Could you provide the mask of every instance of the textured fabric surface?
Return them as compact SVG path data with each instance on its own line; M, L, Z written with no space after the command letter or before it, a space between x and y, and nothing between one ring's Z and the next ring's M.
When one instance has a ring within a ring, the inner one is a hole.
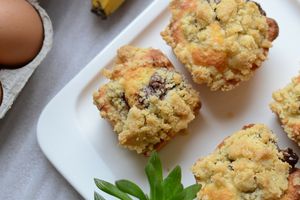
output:
M54 31L54 41L52 49L46 58L31 77L12 107L0 122L0 200L13 200L18 199L27 200L73 200L82 198L54 168L42 153L37 143L36 134L36 127L39 116L42 110L51 99L94 57L138 15L142 11L153 1L151 0L127 0L120 10L108 19L104 21L94 15L90 11L90 0L40 0L40 4L47 12L52 20Z

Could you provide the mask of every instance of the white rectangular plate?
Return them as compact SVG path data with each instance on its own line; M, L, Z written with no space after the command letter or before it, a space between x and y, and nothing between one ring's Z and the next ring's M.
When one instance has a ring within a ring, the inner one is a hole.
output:
M37 132L39 144L48 158L60 172L78 191L85 199L93 199L93 192L96 188L93 182L94 176L112 182L118 179L127 178L141 184L144 188L148 188L146 178L144 174L144 168L147 158L122 148L118 144L116 135L108 123L99 117L99 113L92 101L92 93L102 84L106 81L100 74L101 69L111 66L115 57L116 51L121 45L132 44L141 47L151 47L161 49L171 60L177 69L183 73L191 83L190 76L174 56L171 50L160 37L160 33L167 24L170 17L167 7L168 1L156 0L109 45L82 70L71 82L67 84L47 106L42 113L38 123ZM191 165L200 157L207 155L212 152L215 148L225 137L238 130L245 124L254 123L263 123L269 126L279 138L280 147L292 147L300 155L299 148L287 138L268 106L272 92L286 85L293 76L297 75L300 64L300 5L298 1L292 0L276 0L268 1L258 0L269 16L276 19L280 27L280 36L274 43L273 47L270 51L269 58L250 81L244 83L234 90L229 92L211 92L204 86L194 86L200 93L201 100L203 104L200 114L189 126L189 134L185 136L179 136L169 143L160 153L166 172L178 164L182 167L184 184L189 185L195 182L190 169Z

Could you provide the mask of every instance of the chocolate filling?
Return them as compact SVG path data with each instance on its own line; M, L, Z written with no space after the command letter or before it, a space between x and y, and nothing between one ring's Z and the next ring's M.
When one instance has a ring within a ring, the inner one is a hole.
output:
M284 157L283 156L283 161L287 162L291 167L293 169L294 169L299 159L298 155L294 152L293 151L291 148L286 148L288 149L282 150L280 151L282 152Z
M125 105L126 109L129 109L130 107L125 95L125 93L122 93L122 94L121 98Z
M162 99L165 95L167 90L165 80L157 73L154 73L151 77L148 86L144 87L142 90L142 91L144 94L144 96L139 96L138 100L140 104L145 104L147 98L148 100L149 96L156 96L160 99Z

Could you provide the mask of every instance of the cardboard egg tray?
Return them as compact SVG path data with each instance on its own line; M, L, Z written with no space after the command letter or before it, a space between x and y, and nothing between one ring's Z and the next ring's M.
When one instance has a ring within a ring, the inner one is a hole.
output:
M29 63L25 66L21 68L12 70L0 69L0 81L2 82L3 92L4 95L2 104L0 107L0 119L2 119L13 104L14 101L17 97L34 71L39 65L45 57L50 50L52 46L53 38L53 30L51 21L45 10L40 6L36 0L28 0L28 2L32 4L39 13L41 17L43 23L44 31L44 38L43 45L38 55Z

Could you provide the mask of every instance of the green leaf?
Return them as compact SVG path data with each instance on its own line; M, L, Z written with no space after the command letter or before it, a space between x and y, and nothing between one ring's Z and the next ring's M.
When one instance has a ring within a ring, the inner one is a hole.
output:
M105 200L105 198L101 196L101 195L96 192L94 192L94 200Z
M202 186L196 184L188 187L184 189L184 188L181 182L181 169L178 165L173 169L165 179L163 179L163 172L161 162L159 156L156 152L153 152L145 168L145 172L147 176L149 182L150 188L150 197L144 193L140 187L134 183L130 181L126 180L120 180L115 182L116 186L112 184L102 180L94 179L96 184L99 189L105 192L122 200L132 200L130 195L139 199L140 200L191 200L195 199L198 192ZM95 200L105 200L102 196L95 192L94 196Z
M154 195L156 187L155 189L156 180L155 173L155 172L154 168L152 164L147 164L145 170L148 180L150 188L150 199L153 200Z
M173 200L183 200L185 198L186 192L184 189L182 192L176 194L172 199Z
M147 198L146 196L140 187L134 183L130 181L126 180L118 180L120 181L116 181L116 186L122 191L135 197L139 198L139 200L147 200Z
M174 196L180 193L184 190L184 186L180 183L175 189L174 187L174 195L172 196ZM171 200L171 199L170 198L170 200Z
M183 190L183 187L181 183L181 168L178 166L176 166L169 174L164 180L162 184L163 188L163 192L164 194L163 199L167 200L171 200L174 195L175 197L175 195Z
M193 184L195 185L192 185L184 189L185 193L186 191L185 198L182 200L192 200L196 198L197 194L201 188L201 185L197 184Z
M94 179L96 186L101 190L105 192L122 200L132 200L128 195L117 188L117 187L110 183L99 179Z
M153 196L154 197L150 199L152 200L162 200L163 198L163 190L162 183L157 181L155 184L155 188Z
M156 179L159 181L162 181L163 179L163 171L161 161L157 152L153 152L148 162L148 164L154 165L153 166L155 170Z
M201 188L201 185L195 184L193 185L192 185L186 188L181 192L177 194L174 198L171 199L173 200L192 200L196 198L197 194Z
M157 183L161 188L161 184L163 177L162 167L161 162L157 153L155 152L153 152L145 168L145 170L148 180L150 187L150 199L153 200L155 200L152 198L155 198L157 191L156 192L157 187ZM159 200L161 200L160 198Z

